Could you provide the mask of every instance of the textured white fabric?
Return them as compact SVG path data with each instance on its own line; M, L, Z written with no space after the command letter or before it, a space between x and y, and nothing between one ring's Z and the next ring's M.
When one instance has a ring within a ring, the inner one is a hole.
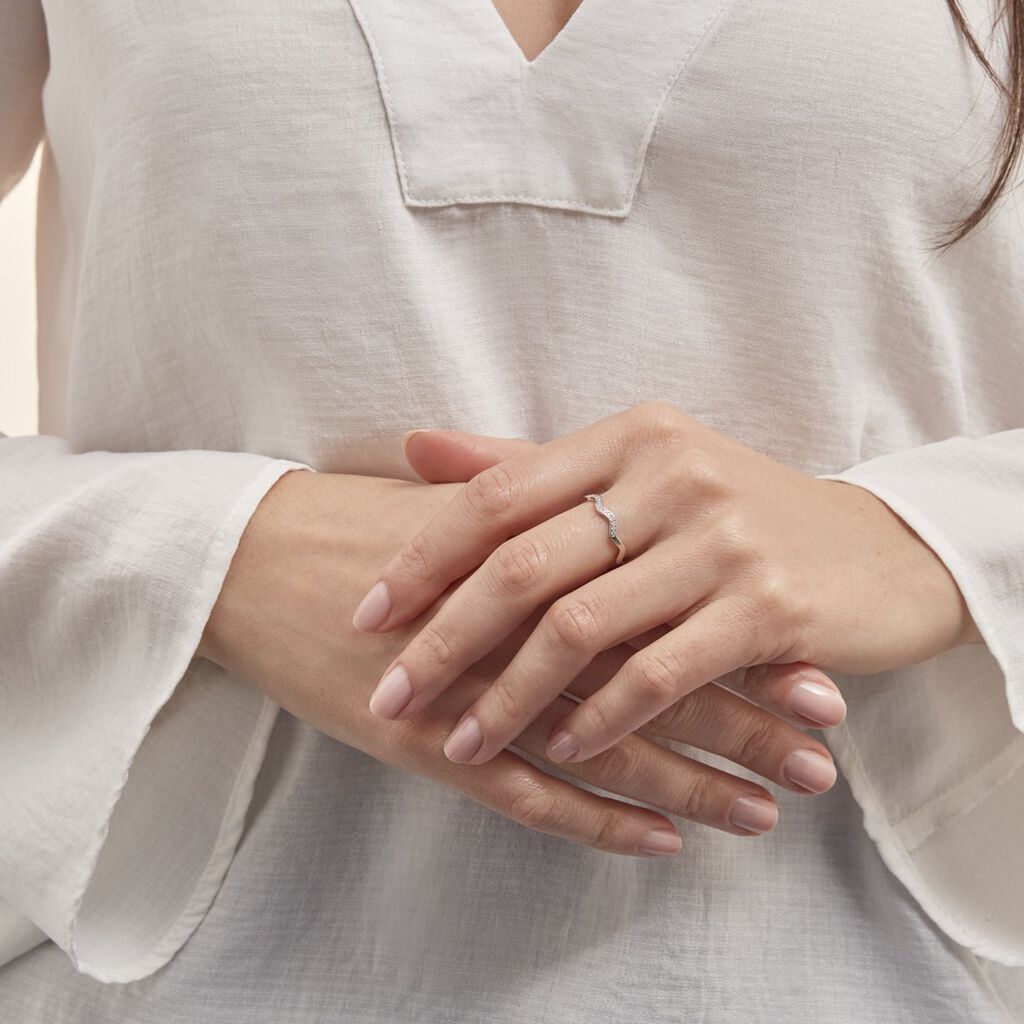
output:
M148 977L121 985L105 984L74 970L62 949L47 941L0 969L0 1020L14 1024L316 1024L334 1021L381 1024L676 1024L698 1020L705 1024L1003 1024L1024 1019L1024 1005L992 989L1019 970L976 958L940 932L878 856L844 778L817 800L777 789L783 825L750 843L711 829L683 828L687 849L673 861L643 861L603 854L522 829L454 792L385 765L331 740L282 710L272 732L241 842L209 912L172 961ZM992 967L1008 975L990 980Z
M151 1019L239 1020L239 1005L264 1005L280 955L358 1020L629 1020L626 1003L594 1003L592 1012L550 1003L552 988L574 993L578 1008L613 970L654 999L666 1019L726 1020L735 995L724 972L733 956L759 973L767 1019L822 1018L805 957L839 947L828 978L837 1005L861 1006L836 1020L940 1020L934 1004L972 1008L945 1019L1005 1020L1024 987L1024 225L1019 194L941 258L924 246L979 198L1002 117L995 92L936 2L823 4L811 0L588 0L533 66L526 62L489 4L414 0L199 0L189 6L13 0L0 10L0 179L9 187L45 129L38 252L41 437L0 439L0 1008L5 997L25 1021L73 1019L88 999L114 1020L117 985L165 978L176 998ZM643 399L662 398L801 471L868 487L942 556L961 586L986 641L899 672L837 679L850 707L847 723L825 735L844 777L835 794L807 800L778 790L782 818L773 835L752 841L683 828L690 852L673 861L627 862L522 830L453 792L386 768L276 711L243 681L191 656L241 530L259 499L283 472L297 469L410 477L397 438L409 426L455 426L497 435L547 440ZM271 788L238 867L233 858L270 734L293 806ZM232 990L232 1001L188 1005L201 977L233 985L257 921L262 970ZM869 993L879 967L912 948L900 1005L898 979ZM532 1008L521 1019L494 1012L494 1000ZM989 5L964 5L982 38ZM677 937L698 919L707 947ZM316 951L350 949L342 964Z

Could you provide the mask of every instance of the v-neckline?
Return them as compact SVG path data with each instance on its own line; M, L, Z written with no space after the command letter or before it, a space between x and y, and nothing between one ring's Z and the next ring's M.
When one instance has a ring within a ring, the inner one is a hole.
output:
M491 9L495 15L499 24L499 28L505 32L524 64L531 68L539 62L549 50L553 48L561 36L569 30L574 20L578 22L581 17L581 8L591 0L581 0L576 6L566 21L556 34L551 38L533 58L527 58L521 44L512 31L496 4L495 0L471 0L471 2L481 2Z
M532 61L527 59L491 0L349 0L372 57L387 117L402 196L408 207L439 207L459 204L516 203L624 218L631 207L649 141L668 94L725 8L738 0L638 0L626 6L621 0L583 0L559 33Z

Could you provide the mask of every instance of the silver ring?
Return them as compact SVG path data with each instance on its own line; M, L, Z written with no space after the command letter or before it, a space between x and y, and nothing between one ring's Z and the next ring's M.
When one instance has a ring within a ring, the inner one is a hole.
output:
M600 494L586 494L585 499L594 501L596 511L608 520L610 538L618 548L615 564L620 564L625 558L625 546L617 532L617 521L614 513L604 505Z

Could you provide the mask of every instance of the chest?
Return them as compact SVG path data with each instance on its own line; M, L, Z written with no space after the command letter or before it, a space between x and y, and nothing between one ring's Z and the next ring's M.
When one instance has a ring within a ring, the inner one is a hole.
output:
M133 447L202 447L279 452L337 471L374 472L396 457L397 424L449 424L509 436L550 437L642 398L665 397L708 422L802 466L842 464L863 450L956 431L960 333L984 350L984 323L963 325L928 300L960 286L954 276L921 282L922 242L977 196L1000 125L999 110L940 0L630 0L584 0L532 60L491 0L294 0L44 0L52 62L43 97L48 133L72 238L60 261L75 294L68 422L82 449L110 445L110 423L123 424ZM892 391L875 415L853 382L882 367ZM820 418L826 408L838 424L830 433L791 428ZM766 394L798 395L780 417ZM977 262L966 266L964 286L978 287ZM976 23L988 0L964 0ZM993 331L1010 322L992 301Z
M841 198L846 189L897 187L940 210L974 197L999 126L991 91L955 29L945 0L863 0L855 4L809 0L470 0L308 0L287 6L271 0L226 4L213 0L110 0L84 5L67 0L45 0L52 64L48 92L61 98L48 109L48 127L59 158L62 145L138 174L189 175L226 190L294 187L306 167L310 187L330 190L353 204L379 201L378 188L396 193L409 209L510 203L624 219L637 197L658 188L682 190L700 174L712 200L720 181L771 179L764 201L790 202L807 185ZM984 29L990 0L966 0L963 7L976 28ZM998 71L1002 56L989 48Z

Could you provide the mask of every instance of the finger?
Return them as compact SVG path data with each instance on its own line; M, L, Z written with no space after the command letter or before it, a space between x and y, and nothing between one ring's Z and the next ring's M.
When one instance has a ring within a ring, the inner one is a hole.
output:
M798 793L824 793L836 782L837 772L830 752L826 746L775 714L710 681L686 695L649 721L643 728L643 732L672 739L722 756Z
M720 684L741 694L770 711L785 716L799 725L820 729L833 727L844 721L848 708L838 687L824 672L805 662L784 664L762 664L741 668L716 680Z
M438 729L421 729L421 722L408 723L408 742L397 741L393 746L406 751L402 762L422 774L458 790L507 818L530 829L576 842L602 851L633 856L648 856L678 852L682 842L672 821L656 811L590 792L568 781L549 774L512 751L505 751L484 766L466 766L451 762L441 754Z
M618 459L613 433L621 428L620 413L581 430L558 438L495 465L474 476L385 566L376 582L352 616L354 628L370 631L387 631L417 615L453 579L480 565L492 550L505 540L582 502L592 483L616 472Z
M773 828L778 819L778 807L771 793L764 787L673 751L637 734L631 734L598 755L580 763L558 766L566 773L606 790L647 803L673 814L737 835L761 834ZM559 697L516 739L515 746L539 758L543 758L546 738L552 728L571 708L574 702L566 697Z
M453 760L480 765L506 746L587 666L597 653L617 645L688 608L705 595L706 579L711 571L694 552L684 569L662 554L665 544L645 551L638 559L591 579L576 590L558 599L548 608L534 631L489 688L469 707L444 749ZM444 611L452 609L459 597L457 593Z
M404 647L388 666L371 698L370 709L384 719L415 714L458 679L468 668L496 646L534 610L576 586L587 582L589 589L575 593L590 595L612 615L612 606L625 602L626 610L613 616L618 632L592 636L585 646L575 634L569 637L571 650L552 650L563 638L545 632L526 663L521 658L496 686L507 685L511 693L525 677L528 689L517 715L503 719L493 699L482 721L495 731L484 757L496 754L591 660L595 653L664 620L693 602L676 571L644 554L639 560L602 575L609 563L609 542L603 520L594 516L589 504L575 507L501 544L453 593L445 605ZM559 605L550 614L560 616L576 607ZM695 559L688 569L692 578L701 570ZM636 514L637 530L641 531L646 519ZM637 538L644 544L648 539L642 531Z
M421 478L430 483L464 482L498 462L537 447L536 443L525 439L492 437L456 430L440 429L410 431L403 439L403 450L408 464Z
M758 641L731 600L722 597L704 605L667 634L634 654L605 686L580 704L555 731L547 748L547 757L555 763L581 761L602 751L629 733L641 727L688 693L725 673L758 661Z
M839 688L829 676L816 667L806 662L764 663L738 669L715 678L715 683L742 695L748 700L801 728L825 729L840 724L846 717L847 707ZM590 696L611 679L632 655L634 649L641 649L670 631L670 627L663 626L598 654L587 669L574 679L566 691L582 699ZM522 643L529 633L523 633Z
M763 707L712 681L692 691L644 725L637 734L660 736L720 755L798 793L819 793L827 791L835 782L837 775L831 751L771 709ZM617 647L614 652L605 652L570 684L566 692L584 699L594 693L611 678L628 656ZM760 673L765 678L774 673ZM791 666L771 666L787 669ZM807 665L798 670L807 671Z

